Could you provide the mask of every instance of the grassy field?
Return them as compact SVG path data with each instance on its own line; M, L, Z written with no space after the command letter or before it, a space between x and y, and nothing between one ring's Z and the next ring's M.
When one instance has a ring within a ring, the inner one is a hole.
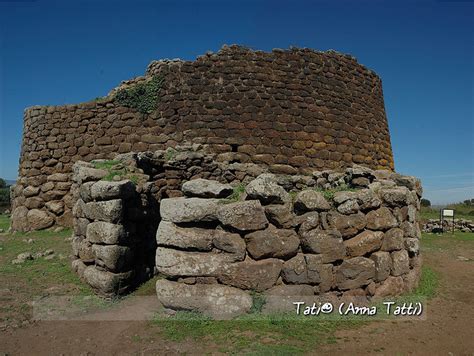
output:
M353 318L345 320L335 318L329 319L291 315L275 315L265 316L257 312L253 314L230 321L214 321L200 314L187 312L179 312L167 319L158 316L149 326L155 335L173 342L182 342L188 340L202 342L213 346L218 351L232 353L261 354L294 354L311 352L315 346L339 342L335 331L347 328L356 328L369 322L367 317ZM44 231L30 233L0 234L0 281L2 285L0 295L2 301L0 309L0 323L16 322L28 319L31 312L29 304L31 296L68 295L86 296L93 294L90 288L79 280L70 267L70 243L67 239L71 233L70 229L56 233ZM474 234L457 232L453 235L423 234L421 242L422 250L428 253L432 250L447 250L455 242L469 248L474 246ZM412 293L399 298L399 300L428 299L436 296L439 282L439 277L430 266L424 266L420 286ZM49 261L41 258L18 265L14 265L10 262L20 253L27 251L34 253L54 248L55 258ZM154 295L156 278L141 286L131 295ZM8 223L8 218L0 215L0 223L5 227ZM89 303L97 304L95 299ZM29 238L35 242L28 242ZM120 303L120 299L113 302Z
M0 214L0 229L4 229L2 230L7 231L9 227L10 223L10 220L8 216L3 214Z

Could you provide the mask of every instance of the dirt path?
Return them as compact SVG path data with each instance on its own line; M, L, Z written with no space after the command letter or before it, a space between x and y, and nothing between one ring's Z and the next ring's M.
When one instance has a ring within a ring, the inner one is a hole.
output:
M445 248L440 244L424 252L425 263L439 273L441 278L440 283L439 294L428 303L427 319L423 321L397 321L373 322L357 329L349 329L336 332L336 343L315 348L313 354L324 354L331 355L336 353L358 355L374 354L381 355L474 355L474 252L472 243L464 244L459 243ZM159 355L219 353L219 346L200 340L187 339L183 342L177 342L164 338L159 332L159 326L153 325L146 321L40 321L24 327L0 332L0 351L10 355ZM95 314L97 318L105 319L118 316L128 319L134 319L132 307ZM140 309L144 316L154 308L153 299L144 298Z
M336 332L336 336L339 341L336 345L327 346L320 351L325 354L332 354L336 351L344 354L411 355L474 355L474 250L467 250L459 246L448 250L430 251L424 254L425 263L441 274L440 294L428 303L426 320L418 321L380 322L371 324L355 330L347 330ZM465 261L458 259L458 255L471 260Z

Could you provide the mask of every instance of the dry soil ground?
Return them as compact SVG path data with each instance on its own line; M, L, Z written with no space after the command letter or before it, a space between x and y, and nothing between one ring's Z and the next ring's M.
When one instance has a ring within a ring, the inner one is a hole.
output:
M163 355L186 354L286 354L415 355L474 355L474 234L459 234L454 237L444 236L424 235L422 247L425 261L425 281L418 295L428 296L426 321L378 321L338 322L313 320L309 322L295 320L279 321L271 320L210 321L198 316L182 318L178 315L167 321L151 320L134 321L129 319L150 319L159 307L153 295L153 282L149 283L124 300L105 303L94 297L83 297L91 292L70 273L68 259L59 257L68 253L67 231L59 234L0 235L0 353L11 355ZM76 295L64 305L80 311L82 320L66 321L33 321L31 303L32 296ZM21 265L12 265L10 260L23 251L40 251L51 247L55 250L55 257L48 262L41 258ZM105 320L122 318L127 320L113 321ZM28 243L30 238L36 242Z

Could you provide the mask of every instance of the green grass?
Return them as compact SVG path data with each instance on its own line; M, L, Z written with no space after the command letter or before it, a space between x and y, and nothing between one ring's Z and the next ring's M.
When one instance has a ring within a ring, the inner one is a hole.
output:
M103 169L109 171L114 168L114 166L121 164L121 162L116 160L109 160L105 161L93 161L92 163L95 169Z
M474 233L455 231L454 234L448 232L441 234L426 233L422 233L421 243L422 249L431 249L438 248L449 249L454 247L457 242L474 242Z
M359 189L350 187L346 184L342 184L333 188L327 189L315 188L316 191L322 193L322 194L326 200L332 201L336 192L345 191L356 191Z
M164 157L166 161L170 161L172 159L177 155L178 151L171 147L168 147L166 150Z
M4 214L0 214L0 229L4 229L2 230L7 231L9 228L10 224L10 220L9 216L8 216Z
M245 185L242 183L239 184L233 188L233 192L227 197L223 199L220 200L220 203L225 204L234 203L240 200L240 199L242 195L245 191Z
M123 166L122 162L115 160L109 160L105 161L93 161L92 163L95 169L100 169L108 171L107 175L102 178L102 180L107 181L113 181L115 177L119 177L119 179L130 179L134 184L138 184L138 179L137 175L131 174L127 168Z

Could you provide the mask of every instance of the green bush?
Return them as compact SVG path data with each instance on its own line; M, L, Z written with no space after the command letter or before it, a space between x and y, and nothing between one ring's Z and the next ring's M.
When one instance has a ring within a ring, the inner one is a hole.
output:
M0 188L0 204L4 205L10 203L10 188Z
M154 76L151 80L141 83L137 83L129 88L121 89L115 94L115 100L119 105L135 109L144 114L152 113L156 109L158 100L158 95L163 83L163 78Z
M420 201L421 206L425 207L429 207L431 206L431 202L427 199L422 198Z

